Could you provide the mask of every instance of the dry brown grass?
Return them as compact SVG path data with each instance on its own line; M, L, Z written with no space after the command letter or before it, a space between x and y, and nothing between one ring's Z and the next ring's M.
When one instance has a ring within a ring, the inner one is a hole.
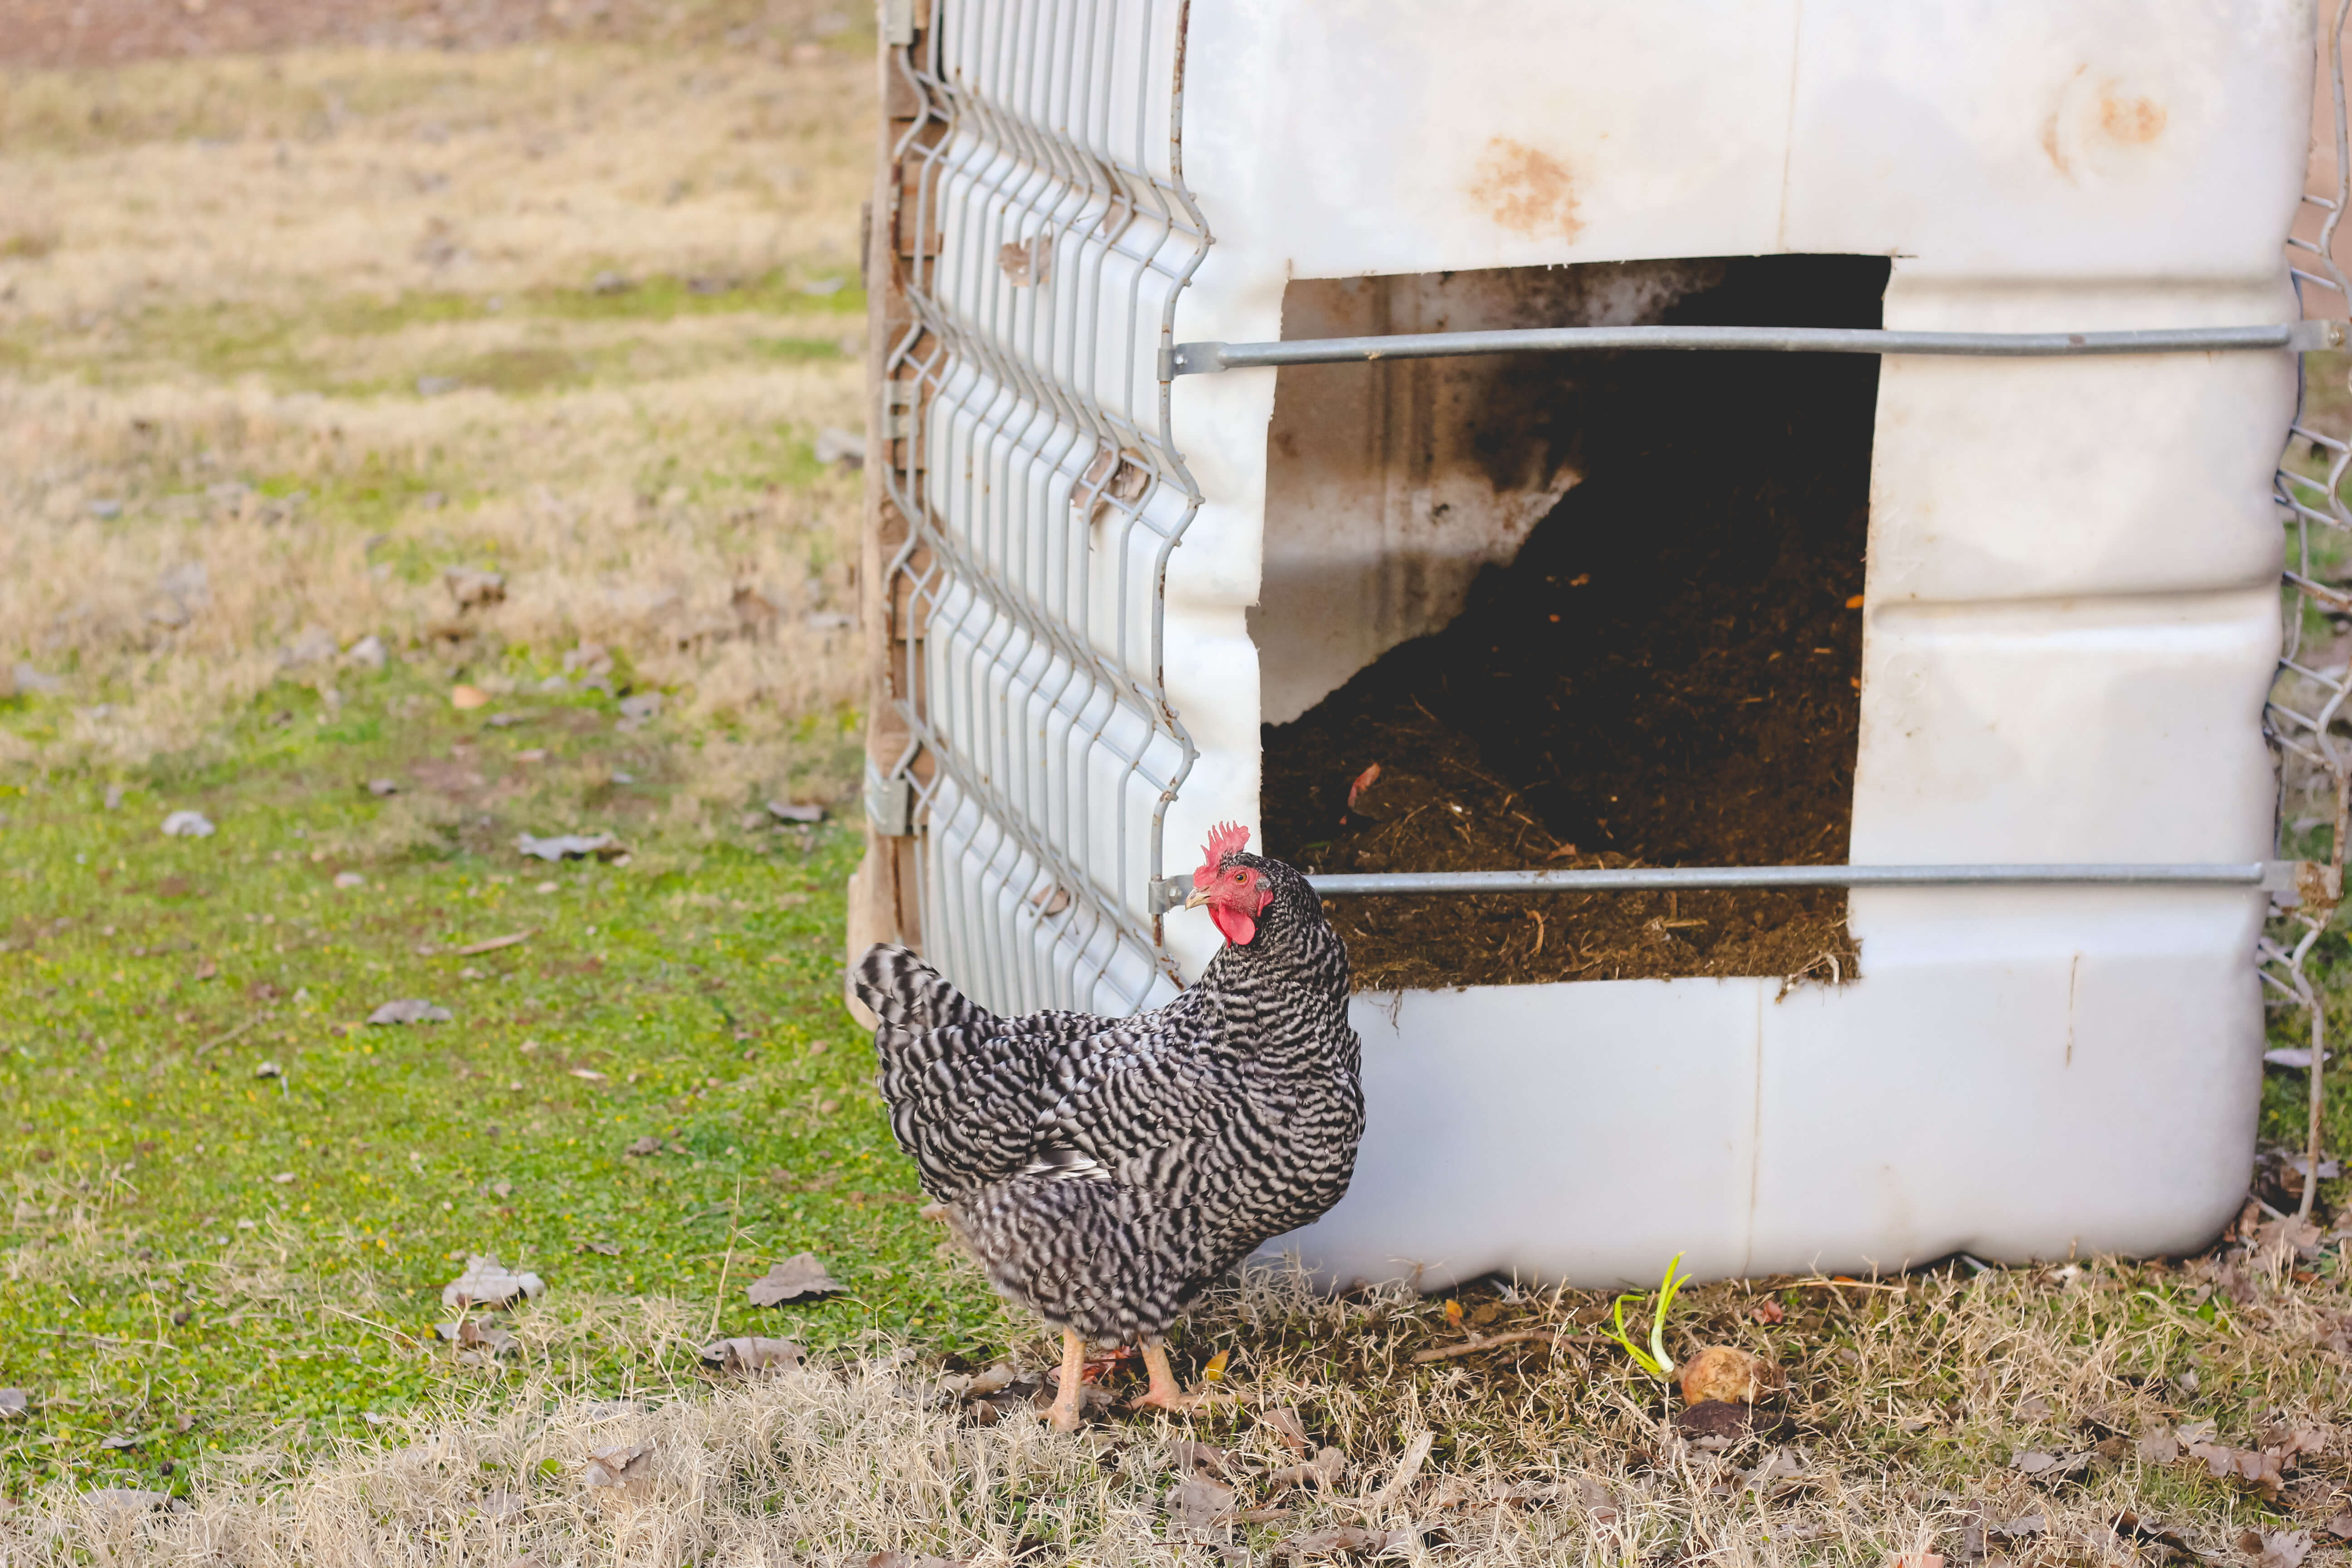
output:
M821 470L807 454L824 426L858 426L862 323L833 306L853 297L868 64L848 46L819 64L652 56L609 47L520 49L460 57L350 53L18 75L0 98L0 673L20 663L68 684L39 713L0 728L0 761L131 763L199 745L219 719L281 677L288 649L310 631L340 647L379 637L493 684L551 673L582 642L603 644L621 661L621 678L672 689L689 712L753 742L854 697L855 474ZM497 570L508 577L506 599L462 616L439 579L452 566ZM835 297L795 291L803 282L852 281ZM732 291L689 294L676 280L724 280ZM607 294L588 286L602 273L633 286ZM331 686L331 663L295 677Z
M2352 1434L2336 1427L2352 1393L2352 1366L2322 1342L2344 1322L2346 1290L2282 1249L2252 1249L2179 1268L2098 1263L1971 1275L1965 1268L1885 1282L1738 1283L1689 1292L1680 1343L1736 1342L1777 1356L1791 1374L1783 1430L1731 1446L1689 1440L1660 1392L1593 1336L1606 1297L1490 1289L1469 1300L1468 1328L1401 1288L1333 1300L1292 1276L1259 1274L1194 1314L1192 1360L1226 1349L1234 1402L1187 1423L1111 1415L1071 1438L1052 1435L1024 1401L985 1425L918 1352L877 1343L863 1359L746 1382L684 1372L594 1399L566 1389L564 1348L585 1335L635 1343L643 1362L688 1366L698 1325L676 1310L615 1302L522 1319L526 1387L404 1426L307 1468L264 1451L210 1465L182 1512L160 1512L96 1494L52 1495L0 1520L0 1563L731 1563L833 1562L888 1551L968 1560L1178 1563L1257 1552L1337 1526L1402 1531L1391 1556L1480 1563L1877 1563L1923 1550L2045 1564L2159 1561L2172 1549L2116 1529L2126 1512L2214 1561L2239 1560L2244 1533L2312 1546L2311 1564L2343 1558L2326 1525L2352 1499ZM2202 1461L2151 1459L2137 1439L2203 1419L2220 1443L2252 1448L2276 1428L2327 1428L2273 1499L2212 1479ZM1188 1523L1171 1495L1187 1458L1170 1440L1189 1434L1222 1447L1236 1516ZM1294 1458L1259 1413L1286 1405L1349 1464L1337 1487L1305 1489L1274 1479ZM1423 1365L1412 1354L1501 1327L1562 1329L1565 1340ZM590 1485L583 1467L598 1449L648 1447L623 1487ZM2025 1451L2088 1456L2086 1470L2054 1484L2029 1479L2011 1461ZM1429 1460L1393 1486L1401 1459L1425 1432ZM2210 1288L2222 1308L2207 1322L2192 1304ZM1039 1342L1020 1361L1042 1368L1053 1348Z

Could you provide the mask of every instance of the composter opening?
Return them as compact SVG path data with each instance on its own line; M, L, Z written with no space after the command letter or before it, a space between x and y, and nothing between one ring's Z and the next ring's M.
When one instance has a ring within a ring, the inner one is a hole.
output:
M1868 355L1659 352L1593 354L1538 353L1282 368L1270 432L1264 588L1252 617L1265 700L1263 822L1268 852L1319 872L1834 863L1847 858L1858 715L1864 560L1878 360ZM1843 892L1341 897L1330 904L1364 989L1687 975L1853 975ZM1878 328L1888 265L1885 258L1807 256L1648 262L1293 282L1285 294L1285 338L1559 325L1670 323Z

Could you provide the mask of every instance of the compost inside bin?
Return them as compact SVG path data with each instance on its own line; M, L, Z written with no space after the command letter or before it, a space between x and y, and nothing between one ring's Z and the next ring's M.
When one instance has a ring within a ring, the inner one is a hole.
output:
M1555 381L1578 428L1578 481L1532 531L1510 564L1483 570L1450 626L1389 650L1297 719L1264 731L1264 837L1268 853L1316 871L1842 863L1847 857L1858 706L1866 500L1878 362L1871 355L1662 353L1585 356L1572 383ZM1362 989L1696 975L1853 976L1858 956L1845 928L1843 890L1334 897L1328 903ZM1772 258L1725 262L1721 283L1666 310L1666 321L1876 327L1886 263L1857 258Z

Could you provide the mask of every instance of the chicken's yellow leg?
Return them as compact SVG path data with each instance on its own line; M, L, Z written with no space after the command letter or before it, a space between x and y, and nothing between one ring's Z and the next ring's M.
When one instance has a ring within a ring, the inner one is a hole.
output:
M1163 1343L1146 1342L1142 1347L1142 1355L1150 1376L1150 1385L1146 1393L1135 1400L1138 1406L1156 1406L1172 1413L1188 1412L1208 1404L1216 1395L1208 1392L1188 1394L1181 1391L1173 1376Z
M1050 1422L1055 1430L1066 1433L1076 1431L1080 1424L1082 1377L1086 1358L1086 1342L1076 1331L1065 1329L1065 1349L1057 1392L1049 1413Z

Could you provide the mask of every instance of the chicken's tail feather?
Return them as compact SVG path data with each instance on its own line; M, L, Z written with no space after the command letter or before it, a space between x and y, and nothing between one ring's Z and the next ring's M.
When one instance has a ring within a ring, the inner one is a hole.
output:
M988 1020L992 1016L964 995L910 950L891 944L875 944L858 960L854 983L858 995L885 1025L923 1032Z

